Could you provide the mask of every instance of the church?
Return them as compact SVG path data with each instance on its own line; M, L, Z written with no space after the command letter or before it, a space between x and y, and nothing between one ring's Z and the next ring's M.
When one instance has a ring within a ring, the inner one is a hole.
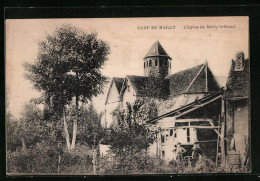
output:
M111 113L119 106L125 107L126 102L133 103L138 98L149 96L146 91L149 87L150 79L155 80L151 83L155 83L158 80L162 80L160 85L155 88L160 89L158 97L164 97L163 101L164 103L173 102L177 103L166 109L158 110L160 115L167 111L173 110L179 107L194 101L220 89L220 86L206 63L178 72L171 74L172 65L173 65L172 59L166 52L158 40L152 46L146 55L143 60L143 76L129 75L123 78L113 77L110 85L108 91L105 102L105 118L102 124L108 127L115 121ZM152 91L159 91L157 90L149 90Z
M174 61L167 53L159 41L156 41L150 49L143 59L143 76L128 75L123 78L113 77L105 101L105 109L104 120L101 124L107 128L116 123L116 119L113 115L113 111L117 108L124 108L127 102L133 104L138 98L153 97L156 103L158 111L158 116L150 120L146 120L144 123L155 136L155 142L149 147L149 151L152 155L156 155L169 161L174 157L173 148L179 141L187 151L185 156L188 156L192 146L196 142L200 143L201 148L205 150L205 154L209 157L213 159L217 158L217 163L222 164L226 163L225 133L226 121L226 112L224 94L225 90L219 84L206 62L188 69L177 72L171 72Z

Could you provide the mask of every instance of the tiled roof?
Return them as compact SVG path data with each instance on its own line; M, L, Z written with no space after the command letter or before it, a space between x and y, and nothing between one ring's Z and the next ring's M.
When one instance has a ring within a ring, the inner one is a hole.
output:
M224 96L225 98L244 97L248 97L249 95L249 74L249 70L250 64L248 59L246 59L244 69L241 71L234 71L235 66L235 62L233 60L232 62L231 69L229 73L228 79L226 85L227 90L225 91Z
M171 111L167 110L163 113L162 111L161 113L158 117L148 121L150 123L155 123L159 120L160 120L165 117L174 116L178 115L183 112L189 110L187 109L191 109L195 107L199 108L198 104L199 105L201 105L210 103L211 100L213 100L218 97L221 98L223 94L223 90L221 89L218 90L210 94L204 96L198 97L196 97L195 101L194 99L190 97L191 98L189 101L189 97L187 103L185 105L176 107L177 108Z
M162 46L159 41L156 41L152 46L146 55L145 58L150 57L159 56L163 56L167 57L171 59Z
M185 96L180 95L175 97L170 98L164 101L158 100L160 99L155 100L155 102L158 107L158 116L162 115L179 108L183 106L187 105L191 103L208 95L209 94L199 94L195 95L189 94Z
M214 92L220 88L212 73L205 63L197 66L176 73L166 77L160 84L160 78L151 77L151 78L143 76L129 75L126 76L129 80L138 97L153 97L160 98L174 97L180 94L185 93L200 93L207 92L206 87L206 78L205 74L206 74L205 70L207 67L208 92ZM151 94L151 92L157 92L157 94ZM164 93L166 95L160 95Z
M192 82L196 76L205 64L201 64L201 65L196 66L189 69L184 70L171 75L166 77L166 78L170 80L170 95L173 96L183 93L187 90L189 86Z
M131 83L131 84L137 95L138 96L146 96L145 92L147 84L148 78L148 77L141 76L131 75L127 75L127 77Z
M113 77L113 79L115 83L117 89L120 94L120 92L123 84L124 78L114 77Z

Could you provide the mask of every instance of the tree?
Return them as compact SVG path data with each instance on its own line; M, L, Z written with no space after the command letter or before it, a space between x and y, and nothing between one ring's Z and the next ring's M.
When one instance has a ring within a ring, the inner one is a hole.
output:
M93 33L87 34L78 28L68 25L62 25L51 35L47 35L46 39L40 42L39 43L39 47L37 59L34 64L26 63L24 66L27 72L26 77L29 79L36 89L44 93L45 103L61 118L63 114L65 136L68 149L74 149L77 135L77 125L79 104L80 102L84 103L100 93L102 93L106 79L101 73L102 66L107 59L110 49L107 43L101 40L97 39L97 33ZM70 143L70 137L68 131L65 110L66 105L72 104L75 101L75 118L73 121L73 128L72 139Z
M139 99L137 99L133 104L127 103L127 108L123 111L115 110L114 114L117 118L118 125L117 125L112 128L110 144L114 153L118 155L119 155L120 158L124 159L129 156L133 158L136 153L140 153L144 150L146 150L153 141L153 136L148 130L145 126L145 125L140 123L138 120L139 112L142 112L142 107L145 106L145 102Z
M90 103L87 107L85 106L81 106L80 110L79 108L78 128L78 139L77 137L78 142L83 143L87 143L88 145L97 146L99 142L102 138L104 135L104 131L101 125L101 121L102 113L97 113L97 112L94 107L92 102L90 102ZM68 119L73 119L73 118L69 116L73 114L72 111L75 109L67 109L71 111L69 112L68 113Z

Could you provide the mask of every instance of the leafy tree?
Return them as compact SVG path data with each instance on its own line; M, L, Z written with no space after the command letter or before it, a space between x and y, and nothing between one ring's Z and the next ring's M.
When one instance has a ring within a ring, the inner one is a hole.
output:
M68 149L74 149L76 140L77 133L78 111L80 102L86 102L103 91L104 83L106 82L106 78L102 75L100 70L107 58L110 51L108 44L103 41L98 39L96 33L87 34L78 28L68 25L63 25L56 30L52 35L47 35L46 39L40 42L39 43L39 47L37 59L34 64L25 63L24 66L27 72L26 77L29 79L36 89L44 93L45 102L49 107L52 110L61 118L63 114L65 136ZM73 103L75 103L75 118L73 121L72 139L70 143L70 136L68 132L68 126L64 109L66 105Z
M101 125L101 121L102 113L99 114L95 109L91 101L90 104L86 106L82 106L79 110L78 125L78 134L77 141L80 143L88 143L88 144L93 146L97 146L99 142L102 138L104 135L104 131ZM67 110L67 119L70 120L74 120L73 115L75 115L74 110L76 110L72 108ZM70 129L73 125L69 125Z
M34 103L30 103L25 105L21 114L20 123L19 137L23 139L23 147L28 148L33 148L36 144L41 142L44 141L48 143L49 145L56 146L57 144L57 140L61 139L61 131L62 129L59 123L55 121L45 120L43 115L43 111L38 108L37 105L33 104Z
M144 106L144 101L142 101L138 99L132 105L128 103L127 102L127 107L125 110L121 111L117 110L114 114L116 115L118 121L118 125L117 125L112 128L110 144L114 153L120 157L118 158L125 159L128 157L130 157L134 158L134 155L141 152L146 150L148 147L153 141L153 135L149 133L148 129L146 128L144 124L140 124L137 119L142 106Z

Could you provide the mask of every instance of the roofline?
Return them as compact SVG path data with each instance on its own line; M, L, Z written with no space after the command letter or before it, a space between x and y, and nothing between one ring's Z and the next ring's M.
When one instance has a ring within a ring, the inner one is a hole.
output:
M134 88L134 87L131 82L129 78L128 77L129 75L126 75L125 79L124 77L124 83L123 81L122 87L119 94L119 98L121 99L121 94L122 94L124 89L124 85L126 80L127 79L132 87L135 93L136 96L137 94L137 92ZM130 75L130 76L131 76L132 75Z
M190 69L192 69L199 66L204 65L204 63L202 64L200 64L187 69L184 69L169 75L165 76L165 78L169 79L170 77L180 73L186 71Z
M146 122L149 124L152 124L161 119L168 116L168 115L175 114L179 114L179 110L180 111L190 108L188 107L191 107L195 105L200 105L202 101L205 101L211 98L214 98L216 96L222 95L224 91L223 92L223 88L221 88L221 89L207 96L197 100L191 103L181 107L169 112L159 116L156 118Z
M105 102L105 105L107 105L108 97L112 86L115 79L115 77L113 77L111 81L111 83L109 87L108 91ZM116 88L119 94L120 96L120 93L117 88ZM115 84L115 86L116 86L116 85Z
M124 79L121 89L119 95L121 98L121 94L123 90L126 78L127 78L127 75Z
M151 57L167 57L171 60L173 59L168 55L156 55L154 56L145 56L143 59Z
M203 69L205 68L206 64L204 64L200 70L199 70L194 79L193 79L188 87L184 93L186 93L190 88L197 78Z
M207 67L213 76L215 81L216 81L216 82L219 88L220 87L221 87L219 82L214 74L209 67L208 65Z
M211 94L217 91L211 91L205 92L207 91L202 91L200 92L184 92L173 95L168 96L171 98L173 98L181 95L188 94Z

